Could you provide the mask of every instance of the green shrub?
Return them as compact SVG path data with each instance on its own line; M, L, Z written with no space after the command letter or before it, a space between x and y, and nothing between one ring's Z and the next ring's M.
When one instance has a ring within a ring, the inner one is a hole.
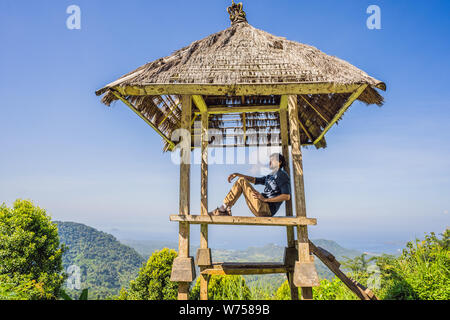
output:
M274 299L277 300L291 300L291 296L289 283L287 279L277 290L275 293Z
M337 278L335 278L331 281L324 279L320 281L320 287L313 287L313 300L355 300L356 296ZM291 296L289 284L287 280L276 290L275 296L275 300L291 300Z
M242 276L238 275L214 275L210 277L208 288L208 300L251 300L251 294L250 290L246 284L245 280ZM194 300L198 300L200 297L200 277L198 277L195 285L192 289L190 293L190 299Z
M382 272L382 287L379 291L380 295L385 299L406 300L446 300L450 299L450 276L449 229L447 229L440 240L434 233L427 234L422 242L417 239L413 242L408 242L400 257L384 256L378 259L377 263Z
M117 299L122 300L173 300L177 299L177 283L171 282L170 278L173 262L177 255L177 251L165 248L164 249L153 253L146 264L141 268L136 279L131 281L129 290L122 289Z

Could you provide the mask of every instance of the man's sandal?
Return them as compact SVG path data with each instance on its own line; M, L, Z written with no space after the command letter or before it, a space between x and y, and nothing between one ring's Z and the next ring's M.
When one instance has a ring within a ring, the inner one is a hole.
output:
M220 208L217 208L211 212L208 212L208 215L215 216L230 216L232 215L231 210L232 209L228 208L224 211L221 211Z

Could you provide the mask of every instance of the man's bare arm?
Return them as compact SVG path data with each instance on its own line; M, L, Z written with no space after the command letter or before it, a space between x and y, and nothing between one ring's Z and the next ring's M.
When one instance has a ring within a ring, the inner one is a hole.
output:
M290 196L289 194L282 194L272 198L264 198L263 202L278 202L289 201L291 197Z
M253 195L255 199L258 199L262 201L263 202L278 202L289 201L291 198L292 197L288 194L282 194L272 198L265 198L258 192L254 192Z
M228 182L231 183L233 179L237 177L241 177L247 180L251 183L254 184L256 180L256 178L254 177L248 176L238 173L232 173L228 178Z

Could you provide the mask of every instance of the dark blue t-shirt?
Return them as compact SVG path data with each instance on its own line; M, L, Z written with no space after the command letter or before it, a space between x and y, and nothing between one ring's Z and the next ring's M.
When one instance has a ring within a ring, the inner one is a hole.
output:
M283 170L281 169L276 172L272 174L259 178L255 178L255 185L265 185L264 192L261 194L266 198L273 198L279 195L284 194L291 194L290 182L290 178L288 174ZM282 202L270 202L268 203L272 216L274 216L281 206Z

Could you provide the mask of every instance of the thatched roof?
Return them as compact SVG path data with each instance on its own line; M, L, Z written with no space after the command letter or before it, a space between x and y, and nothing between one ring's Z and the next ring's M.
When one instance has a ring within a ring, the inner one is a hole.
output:
M102 102L109 106L120 94L128 101L148 120L167 137L178 127L181 110L179 95L191 93L203 95L208 108L223 107L264 106L279 106L281 94L299 94L299 117L305 128L301 138L303 144L312 144L328 126L339 113L349 97L362 85L367 85L357 99L367 104L383 105L383 98L376 89L386 90L385 84L345 61L326 54L314 47L285 39L255 28L246 22L245 16L238 16L229 28L192 43L169 56L146 64L120 78L97 91L97 95L103 95ZM264 128L276 131L279 127L278 113L247 113L244 125L242 114L233 116L220 114L211 116L210 127L224 131L227 125L233 129L246 128ZM315 145L320 148L326 146L323 139ZM226 121L229 116L235 121Z

